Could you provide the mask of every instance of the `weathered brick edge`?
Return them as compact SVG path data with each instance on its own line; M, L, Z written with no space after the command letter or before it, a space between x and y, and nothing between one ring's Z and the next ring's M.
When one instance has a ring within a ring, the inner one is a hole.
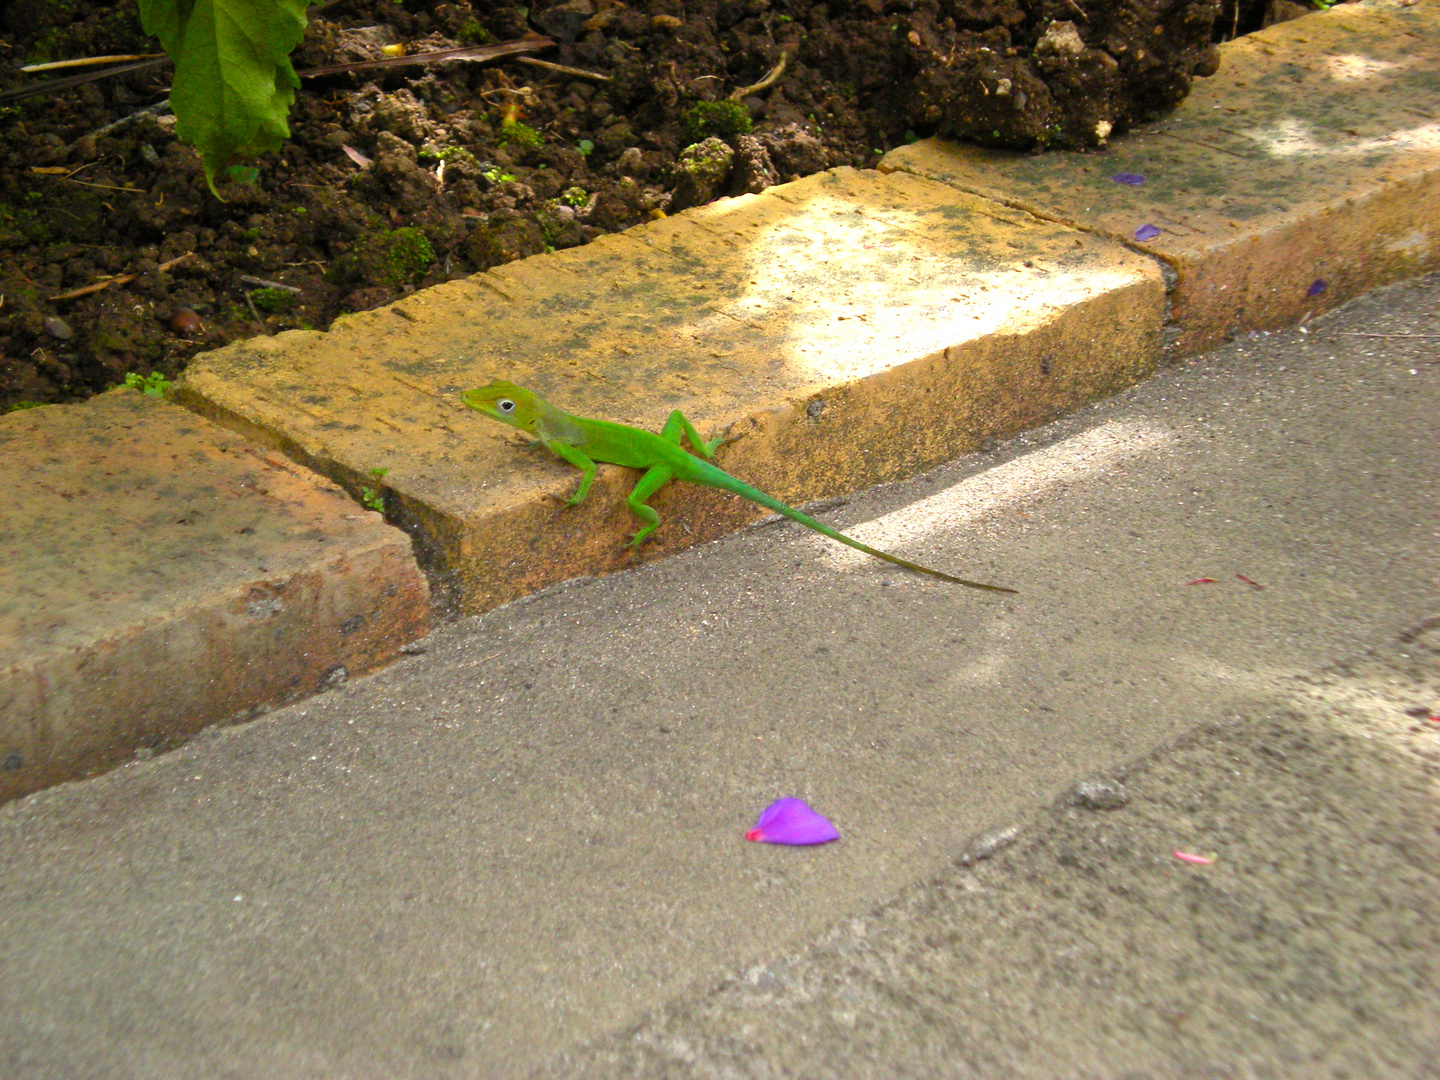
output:
M390 662L404 645L429 631L428 584L414 559L409 539L312 474L175 405L119 389L77 405L20 412L0 420L0 452L15 473L0 514L0 801L114 766L140 753L174 746L208 724L246 718Z
M6 740L7 767L0 771L0 801L109 768L131 758L137 748L168 749L208 725L251 717L392 661L402 645L428 633L427 587L413 560L408 539L400 535L337 555L276 580L233 587L83 644L21 658L0 670L0 701L21 727Z

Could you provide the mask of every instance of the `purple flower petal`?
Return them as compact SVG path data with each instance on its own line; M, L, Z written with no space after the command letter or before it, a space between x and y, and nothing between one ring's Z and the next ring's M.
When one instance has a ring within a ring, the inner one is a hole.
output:
M1327 282L1321 279L1316 279L1309 287L1307 291L1307 297L1314 297L1319 295L1326 291L1327 287Z
M1114 175L1111 179L1115 182L1132 186L1137 186L1145 183L1145 176L1127 172L1122 172Z
M1148 241L1160 235L1161 230L1152 224L1145 224L1138 228L1134 235L1136 240L1141 241Z
M800 799L787 797L777 800L762 811L754 828L746 833L746 839L750 841L789 845L809 845L825 843L839 838L838 830L824 817L812 809Z

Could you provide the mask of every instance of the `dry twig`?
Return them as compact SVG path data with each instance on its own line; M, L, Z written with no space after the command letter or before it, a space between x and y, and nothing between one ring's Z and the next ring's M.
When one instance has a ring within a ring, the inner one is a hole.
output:
M0 93L0 102L22 99L27 97L56 92L110 77L157 68L170 63L168 56L158 59L148 60L99 71L40 82L35 84L17 87Z
M275 289L299 295L302 291L300 288L275 281L249 275L241 275L239 279L242 284L258 287Z
M519 56L516 62L538 68L568 75L572 77L604 82L612 81L612 77L608 75L546 61L527 56Z
M788 54L782 51L779 61L764 78L755 84L734 90L729 96L730 100L739 101L746 97L769 88L777 81L783 73L788 61Z
M456 48L383 59L305 69L296 73L299 78L308 78L359 71L366 71L413 65L422 65L455 61L486 62L521 53L532 52L551 47L555 44L551 39L537 37L492 45Z
M124 285L136 280L142 275L133 272L120 275L106 277L89 285L48 297L49 301L56 301L74 299L101 291L112 285ZM158 265L157 271L167 271L179 263L193 256L194 251L188 251L178 256Z
M109 278L75 289L48 297L49 301L56 301L73 299L103 290L114 284L127 284L141 276L137 273L131 273Z
M165 54L119 54L115 55L88 57L23 66L18 70L28 73L92 66L108 63L117 63L159 59Z

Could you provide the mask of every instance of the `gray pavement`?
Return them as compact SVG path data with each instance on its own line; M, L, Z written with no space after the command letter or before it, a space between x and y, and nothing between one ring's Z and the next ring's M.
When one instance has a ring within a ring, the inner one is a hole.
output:
M1440 338L1440 309L1440 277L1379 291L1304 328L1246 340L1164 371L1137 389L923 478L861 494L827 517L906 556L1022 591L1001 599L861 561L788 524L764 526L631 572L566 586L443 629L422 655L248 725L206 733L181 750L0 807L0 1074L19 1077L497 1077L533 1074L779 1076L1432 1075L1440 1041L1436 1018L1439 724L1405 710L1440 709L1437 466ZM741 838L762 806L781 794L804 797L838 824L841 842L812 850L751 845ZM1053 805L1080 778L1102 774L1125 784L1129 804L1107 811ZM982 833L1016 827L1015 844L970 867L956 861ZM1178 861L1172 849L1213 857L1209 866Z

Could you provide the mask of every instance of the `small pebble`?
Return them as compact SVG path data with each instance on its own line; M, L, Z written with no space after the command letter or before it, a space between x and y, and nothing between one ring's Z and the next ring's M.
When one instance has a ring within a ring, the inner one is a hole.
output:
M73 339L75 335L74 331L66 321L56 316L46 317L43 323L44 330L51 336L59 340L66 341Z
M1094 810L1109 810L1118 809L1127 805L1129 801L1129 796L1123 785L1116 781L1104 780L1086 780L1078 783L1071 789L1066 801L1068 805Z
M1019 828L1012 826L1001 829L993 830L982 835L973 841L959 859L960 866L968 866L988 858L1014 843L1019 834Z
M177 334L188 337L203 331L203 319L191 308L179 308L172 315L170 321L171 329Z

